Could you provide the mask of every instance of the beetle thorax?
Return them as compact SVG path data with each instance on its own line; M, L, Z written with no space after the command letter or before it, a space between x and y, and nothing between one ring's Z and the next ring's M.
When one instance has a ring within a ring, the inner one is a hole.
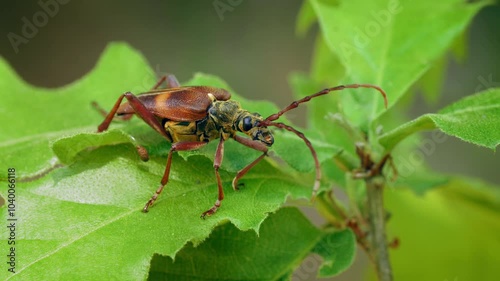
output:
M235 101L230 100L228 101L214 101L211 106L209 110L208 109L209 118L212 119L218 130L230 135L234 135L235 131L233 124L235 123L238 116L241 110L241 107L239 103Z

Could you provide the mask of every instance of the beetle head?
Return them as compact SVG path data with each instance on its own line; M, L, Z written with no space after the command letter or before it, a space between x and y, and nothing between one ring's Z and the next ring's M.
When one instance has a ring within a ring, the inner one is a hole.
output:
M271 146L274 142L274 138L272 134L268 128L260 126L260 122L264 120L260 114L256 113L242 112L244 113L240 114L236 122L237 130L244 133L249 136L254 140L258 140L268 146Z

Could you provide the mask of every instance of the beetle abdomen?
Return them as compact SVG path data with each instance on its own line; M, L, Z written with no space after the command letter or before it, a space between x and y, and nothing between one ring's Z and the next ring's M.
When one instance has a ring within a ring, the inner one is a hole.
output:
M190 141L194 142L199 140L197 133L196 125L196 121L192 122L180 121L182 122L172 121L166 121L164 124L164 128L171 137L171 141L174 143L182 141Z

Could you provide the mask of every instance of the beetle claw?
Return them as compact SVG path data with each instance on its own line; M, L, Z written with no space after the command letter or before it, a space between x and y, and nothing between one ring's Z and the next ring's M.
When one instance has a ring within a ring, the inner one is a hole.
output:
M204 219L208 216L210 216L216 213L216 212L221 205L221 201L219 200L217 200L214 205L213 207L206 211L201 214L200 218Z
M202 213L200 217L200 219L201 217L204 221L208 215L209 216L213 215L216 211L218 209L213 210L213 208L210 209Z

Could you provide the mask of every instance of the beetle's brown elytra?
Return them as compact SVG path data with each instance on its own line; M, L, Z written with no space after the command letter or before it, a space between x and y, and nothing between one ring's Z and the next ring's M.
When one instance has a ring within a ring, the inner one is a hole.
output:
M220 139L215 153L214 168L218 189L218 197L213 206L201 214L202 218L212 215L220 208L224 195L219 170L223 157L224 143L227 139L231 138L243 145L262 152L260 156L237 173L232 182L233 189L238 190L238 181L254 166L267 155L268 149L274 142L274 138L268 127L272 126L284 129L294 133L303 140L311 152L315 163L316 175L313 191L313 198L319 189L321 174L320 165L315 151L312 145L305 135L292 127L283 123L275 122L283 114L316 97L348 88L370 88L375 89L381 93L387 108L387 94L378 86L367 84L357 84L343 85L327 89L293 102L282 110L265 118L257 113L251 113L241 108L239 103L230 99L230 93L223 89L206 86L191 86L181 87L175 76L169 75L161 78L151 91L136 96L129 92L122 94L118 99L110 112L106 114L102 109L98 108L106 117L98 127L98 133L107 130L113 118L118 117L124 120L128 120L135 114L166 139L173 144L168 155L164 174L159 187L149 201L145 205L142 211L147 212L157 199L168 182L171 164L172 154L177 151L197 150L212 140ZM147 151L142 146L137 147L142 159L147 159ZM158 89L165 81L168 86L164 89ZM241 137L237 132L245 133L249 137ZM128 102L121 103L125 97Z

